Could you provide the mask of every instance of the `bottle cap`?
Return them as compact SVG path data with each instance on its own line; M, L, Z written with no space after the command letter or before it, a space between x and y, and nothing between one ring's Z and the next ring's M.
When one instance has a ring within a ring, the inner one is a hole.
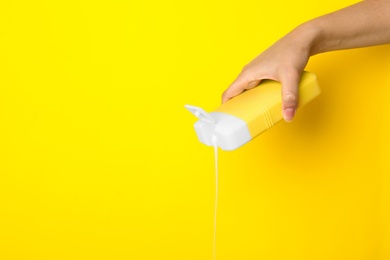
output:
M190 105L185 105L185 109L186 108L199 119L194 125L199 141L209 146L216 144L223 150L233 150L241 146L251 140L251 136L249 132L248 128L245 122L241 119L231 115L225 113L219 112L214 112L208 113L202 109L202 108Z

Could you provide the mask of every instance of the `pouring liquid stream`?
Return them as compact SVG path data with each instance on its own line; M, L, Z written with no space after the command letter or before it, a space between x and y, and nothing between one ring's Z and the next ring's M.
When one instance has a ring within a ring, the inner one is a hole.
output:
M212 137L212 142L214 149L215 170L215 193L214 212L214 229L213 248L213 260L216 260L216 246L217 238L216 240L217 230L217 219L218 199L218 148L216 135Z

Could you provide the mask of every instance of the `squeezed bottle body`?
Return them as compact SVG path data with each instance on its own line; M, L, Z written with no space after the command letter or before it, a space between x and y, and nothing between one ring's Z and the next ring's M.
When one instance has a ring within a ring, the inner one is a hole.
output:
M187 108L200 119L194 125L198 137L201 142L212 147L211 136L216 136L218 146L223 150L234 150L248 142L270 128L283 119L282 113L281 84L275 81L265 80L258 86L239 95L223 104L210 113L205 112L203 109L193 106L186 105ZM308 72L304 72L301 77L299 88L299 98L298 109L305 105L319 95L321 91L316 76Z

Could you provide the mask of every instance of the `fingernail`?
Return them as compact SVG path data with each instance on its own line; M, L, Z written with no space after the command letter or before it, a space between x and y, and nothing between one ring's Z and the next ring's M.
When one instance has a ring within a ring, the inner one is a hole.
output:
M291 122L295 114L295 109L293 108L287 108L283 110L283 116L285 121L287 122Z

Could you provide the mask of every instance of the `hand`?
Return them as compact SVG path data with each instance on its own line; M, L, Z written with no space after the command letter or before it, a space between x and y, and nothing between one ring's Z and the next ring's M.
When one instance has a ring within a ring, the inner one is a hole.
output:
M390 0L374 0L370 1L363 1L332 13L316 18L301 25L278 41L248 64L243 69L236 79L223 94L222 99L222 103L240 94L245 90L253 88L259 84L263 79L269 79L281 82L282 86L282 110L283 116L286 121L291 121L294 117L298 102L298 85L301 74L307 63L310 56L329 51L370 46L390 43Z
M303 37L306 32L301 33L302 29L297 28L275 43L269 48L258 56L243 68L241 72L236 79L225 91L222 96L222 103L238 95L244 91L256 87L264 79L269 79L281 82L282 86L282 111L284 119L289 122L293 119L298 103L298 86L301 75L307 63L310 56L310 37Z

